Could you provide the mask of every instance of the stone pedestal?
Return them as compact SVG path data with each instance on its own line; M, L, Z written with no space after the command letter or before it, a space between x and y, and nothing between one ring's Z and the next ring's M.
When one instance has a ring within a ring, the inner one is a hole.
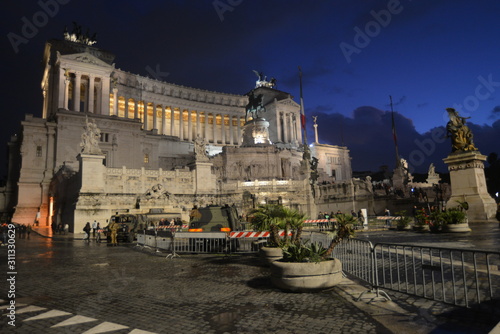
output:
M212 170L213 164L210 162L203 162L197 161L189 166L194 170L194 189L196 194L201 193L212 193L217 188L216 186L215 175L212 174Z
M392 177L393 186L395 190L400 190L406 193L406 185L408 182L408 176L403 167L398 167L394 170L393 179Z
M105 178L106 168L103 164L105 157L104 155L84 154L83 153L79 155L80 166L81 186L80 193L103 193L105 188Z
M253 146L268 145L272 144L269 138L269 132L268 130L269 126L269 122L262 118L258 118L250 121L245 124L243 128L242 139L242 146Z
M483 162L487 158L478 151L460 152L451 153L448 157L442 160L448 165L450 173L451 187L451 195L450 199L447 203L447 208L459 206L457 201L463 202L467 202L469 206L467 213L469 222L490 220L494 218L496 213L496 204L493 198L488 194L485 179Z

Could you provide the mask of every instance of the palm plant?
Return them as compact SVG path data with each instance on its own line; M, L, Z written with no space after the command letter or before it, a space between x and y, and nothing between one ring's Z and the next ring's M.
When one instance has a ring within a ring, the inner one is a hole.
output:
M348 214L338 214L333 217L336 219L336 224L333 225L332 230L328 234L333 238L328 248L322 257L326 260L330 257L334 249L342 240L354 237L354 224L358 221L352 215Z
M253 228L259 231L270 231L268 246L275 247L281 246L288 243L295 243L299 242L302 230L303 223L306 218L306 216L298 211L284 207L280 205L264 205L259 207L251 212L252 219L251 224ZM280 238L279 233L280 230L285 230L285 234L284 238ZM291 230L292 234L289 239L288 235Z

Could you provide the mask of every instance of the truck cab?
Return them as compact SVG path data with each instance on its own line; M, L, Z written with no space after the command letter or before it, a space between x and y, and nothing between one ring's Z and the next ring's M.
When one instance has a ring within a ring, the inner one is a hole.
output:
M194 206L190 213L189 232L229 232L242 230L242 225L238 216L236 208L232 206L224 205L226 206L208 206L201 208Z

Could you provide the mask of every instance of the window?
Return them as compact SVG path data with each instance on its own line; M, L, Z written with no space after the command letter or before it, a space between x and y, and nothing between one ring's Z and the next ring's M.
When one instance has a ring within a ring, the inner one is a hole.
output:
M144 154L144 163L147 164L149 163L149 155L148 154Z
M101 133L100 137L100 141L103 142L109 142L109 134L107 133Z
M36 157L42 157L42 146L37 146L36 149Z

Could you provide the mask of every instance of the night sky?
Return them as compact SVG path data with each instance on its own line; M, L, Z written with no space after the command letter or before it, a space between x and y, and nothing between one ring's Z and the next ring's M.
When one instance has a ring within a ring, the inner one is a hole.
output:
M376 1L354 0L324 1L215 0L203 1L147 0L143 1L45 0L38 1L4 0L1 17L2 117L0 136L0 154L4 158L8 139L20 130L20 121L27 112L40 118L42 110L41 78L44 42L54 38L61 39L65 25L71 32L74 21L91 35L97 33L97 47L114 52L116 68L181 85L221 92L244 94L254 88L256 77L252 70L262 71L267 77L277 78L277 89L291 93L299 103L299 65L303 72L303 91L309 142L314 140L311 115L318 116L319 143L348 146L354 171L377 171L382 164L393 168L395 163L389 96L393 97L393 105L400 155L408 161L412 172L426 172L431 161L439 172L447 172L442 160L451 152L450 140L445 138L444 128L448 119L445 107L455 107L468 120L476 145L483 154L500 153L500 1L426 0Z

